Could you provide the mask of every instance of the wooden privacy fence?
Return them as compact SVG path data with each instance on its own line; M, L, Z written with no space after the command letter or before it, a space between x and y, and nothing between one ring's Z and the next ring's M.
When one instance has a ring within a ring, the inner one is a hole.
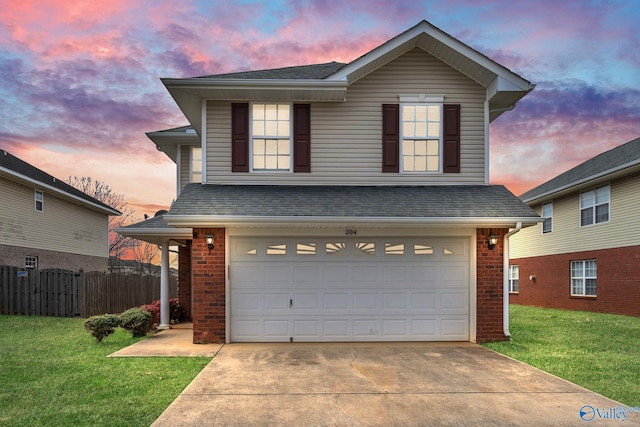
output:
M147 304L160 298L160 278L155 276L131 274L90 272L86 273L63 270L26 270L15 267L0 266L0 314L66 317L86 317L107 313L119 313L129 308ZM177 296L177 279L170 276L169 295L172 299Z

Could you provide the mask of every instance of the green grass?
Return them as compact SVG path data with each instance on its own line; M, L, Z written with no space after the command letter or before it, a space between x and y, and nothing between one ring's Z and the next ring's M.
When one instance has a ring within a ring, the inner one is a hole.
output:
M148 426L160 415L211 359L207 358L110 358L106 356L139 340L121 329L100 343L84 330L84 319L14 316L3 316L0 321L0 426L51 426L55 425L82 426Z
M510 342L485 343L486 347L584 387L629 406L636 407L640 406L640 318L627 316L511 305L510 330L512 337Z

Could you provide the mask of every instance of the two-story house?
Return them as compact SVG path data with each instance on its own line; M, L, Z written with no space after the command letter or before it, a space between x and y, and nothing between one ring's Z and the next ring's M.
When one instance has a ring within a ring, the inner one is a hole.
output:
M545 219L542 224L522 231L512 238L509 269L511 301L519 304L640 316L640 228L637 224L637 213L640 209L640 139L636 139L600 154L528 191L521 196L522 200L537 211Z
M0 149L0 265L11 266L30 269L47 269L52 268L79 271L107 271L109 256L108 220L110 215L121 215L118 211L5 151Z
M511 231L540 222L539 216L503 186L489 184L489 124L531 91L534 85L427 22L422 22L350 63L330 63L187 78L162 80L191 125L147 134L177 165L178 196L166 215L119 230L123 234L163 244L163 260L169 244L179 244L179 298L193 318L194 342L292 341L481 341L506 339L508 329L504 248Z

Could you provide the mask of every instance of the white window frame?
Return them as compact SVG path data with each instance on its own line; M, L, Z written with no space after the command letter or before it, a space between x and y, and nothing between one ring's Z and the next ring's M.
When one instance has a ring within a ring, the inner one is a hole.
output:
M38 190L34 190L34 207L36 212L43 212L44 210L44 194L43 192ZM40 205L37 204L39 203Z
M551 233L553 230L553 202L543 203L541 209L541 215L544 219L544 222L542 224L542 233L545 234ZM545 229L545 224L549 224L549 228ZM548 207L548 211L549 212L545 213L545 207Z
M508 279L509 281L509 292L512 293L518 293L519 291L519 266L517 265L509 265Z
M189 167L189 183L202 183L203 171L203 160L202 156L203 152L202 148L199 146L190 146ZM200 150L200 158L197 162L195 161L194 150ZM194 179L194 174L200 174L200 179L198 180ZM198 166L200 170L195 170L194 166Z
M580 223L580 227L586 227L610 222L611 213L611 198L610 185L609 184L598 187L580 193L580 210L579 208L580 215L579 219ZM607 207L607 219L602 221L597 221L597 213L598 207L605 206ZM582 212L588 209L591 210L592 215L590 223L583 223ZM606 190L606 202L602 200L598 201L598 197L602 197L602 193L598 196L598 190ZM589 196L591 200L586 200Z
M293 103L273 102L255 102L250 104L249 130L250 138L249 154L250 170L253 173L273 173L280 174L293 173L294 144L293 143L293 123L294 119L293 112ZM289 108L289 133L288 138L280 137L276 135L254 135L254 105L287 105ZM289 164L287 169L256 169L254 163L254 139L277 140L281 140L288 139L289 143Z
M26 256L25 259L25 268L30 269L37 269L38 261L38 257L36 256Z
M418 174L422 175L435 174L441 174L443 169L443 115L444 97L439 96L431 97L420 97L419 95L417 100L412 97L401 97L400 110L400 142L399 152L400 160L400 173L407 174ZM439 124L438 137L429 136L428 129L426 137L405 136L404 131L404 126L405 122L404 117L405 107L422 106L424 107L435 106L439 108ZM404 144L405 140L410 141L425 141L438 140L438 169L430 171L409 171L405 170L405 163Z
M571 261L570 267L571 285L570 283L571 291L571 296L588 297L593 297L597 296L597 262L594 258L589 260L583 260ZM594 293L587 293L587 280L593 280L595 289Z

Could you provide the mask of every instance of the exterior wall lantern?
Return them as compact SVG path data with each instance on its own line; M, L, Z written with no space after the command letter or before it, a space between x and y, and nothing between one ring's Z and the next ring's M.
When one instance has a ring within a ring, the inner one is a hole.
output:
M214 238L213 234L207 234L205 237L206 242L209 250L210 251L215 248L214 242Z
M496 235L492 233L491 233L487 239L488 249L493 250L496 245L497 245L499 237Z

